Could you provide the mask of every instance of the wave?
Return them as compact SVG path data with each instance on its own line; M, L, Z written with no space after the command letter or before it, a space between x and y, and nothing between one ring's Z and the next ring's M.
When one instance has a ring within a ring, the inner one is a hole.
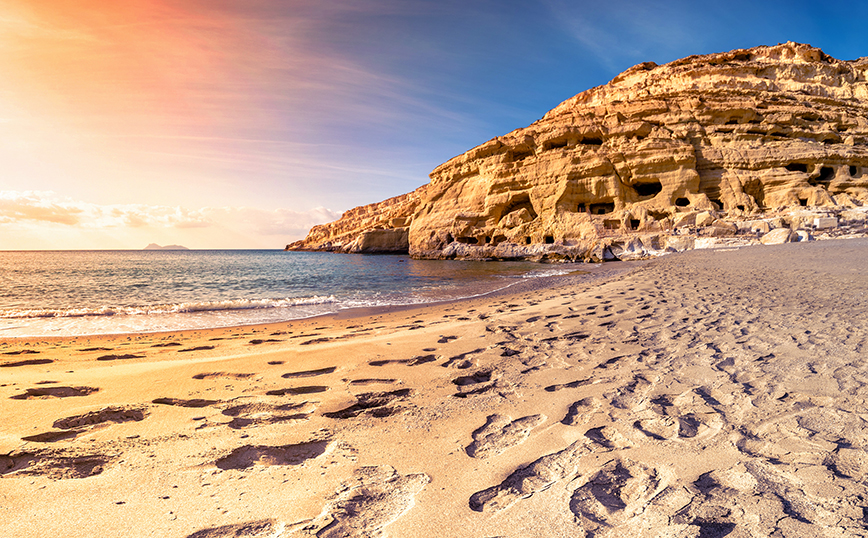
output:
M14 309L0 310L0 319L57 318L63 318L97 316L138 315L151 315L246 310L270 309L335 303L339 301L333 296L314 296L302 298L267 299L245 299L203 302L192 302L172 304L137 306L101 306L93 308L45 309L18 310Z

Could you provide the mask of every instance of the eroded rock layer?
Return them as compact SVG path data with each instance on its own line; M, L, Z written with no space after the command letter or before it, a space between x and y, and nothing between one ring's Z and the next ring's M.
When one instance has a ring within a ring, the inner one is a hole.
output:
M684 235L732 236L745 228L737 223L770 216L785 217L777 223L797 228L786 216L810 207L839 211L868 203L868 58L842 62L807 44L783 44L687 58L661 66L648 62L632 67L605 85L585 91L557 106L534 124L491 140L435 168L430 183L409 194L349 211L334 223L315 227L307 238L286 248L356 252L405 251L418 258L461 258L601 260L625 252L634 257L684 245Z

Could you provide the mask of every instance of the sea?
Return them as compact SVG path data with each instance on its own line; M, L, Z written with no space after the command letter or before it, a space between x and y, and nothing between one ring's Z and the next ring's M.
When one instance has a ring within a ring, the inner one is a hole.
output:
M148 250L142 251L0 251L0 338L139 333L238 326L295 320L355 308L432 303L480 296L508 288L529 279L562 275L578 271L583 264L545 265L529 262L502 262L439 260L414 260L404 255L362 255L272 250L189 250L169 251Z

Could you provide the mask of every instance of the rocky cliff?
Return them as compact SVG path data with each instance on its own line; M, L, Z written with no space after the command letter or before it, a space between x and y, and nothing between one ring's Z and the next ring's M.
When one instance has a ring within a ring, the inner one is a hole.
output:
M430 175L432 182L409 194L346 212L337 222L313 228L307 238L286 248L359 252L406 251L418 258L462 258L595 260L636 257L665 248L684 248L686 236L723 236L745 231L744 222L765 218L765 229L799 224L790 215L813 207L835 211L868 203L868 58L839 61L808 45L790 43L687 58L661 66L648 62L630 68L605 85L582 92L557 106L534 124L493 139L437 167Z

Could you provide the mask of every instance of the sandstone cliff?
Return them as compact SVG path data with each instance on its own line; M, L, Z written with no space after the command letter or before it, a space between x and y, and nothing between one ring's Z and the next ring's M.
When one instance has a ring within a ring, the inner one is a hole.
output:
M794 226L788 215L806 208L846 209L868 203L868 58L840 62L810 45L788 43L703 56L693 56L661 66L648 62L630 68L605 85L581 93L557 106L534 124L493 139L435 168L430 183L409 194L346 212L337 222L313 228L307 238L286 248L337 250L350 252L405 251L418 258L462 258L595 260L636 257L668 247L679 249L685 246L685 236L725 236L744 231L743 221L783 213L778 225Z

